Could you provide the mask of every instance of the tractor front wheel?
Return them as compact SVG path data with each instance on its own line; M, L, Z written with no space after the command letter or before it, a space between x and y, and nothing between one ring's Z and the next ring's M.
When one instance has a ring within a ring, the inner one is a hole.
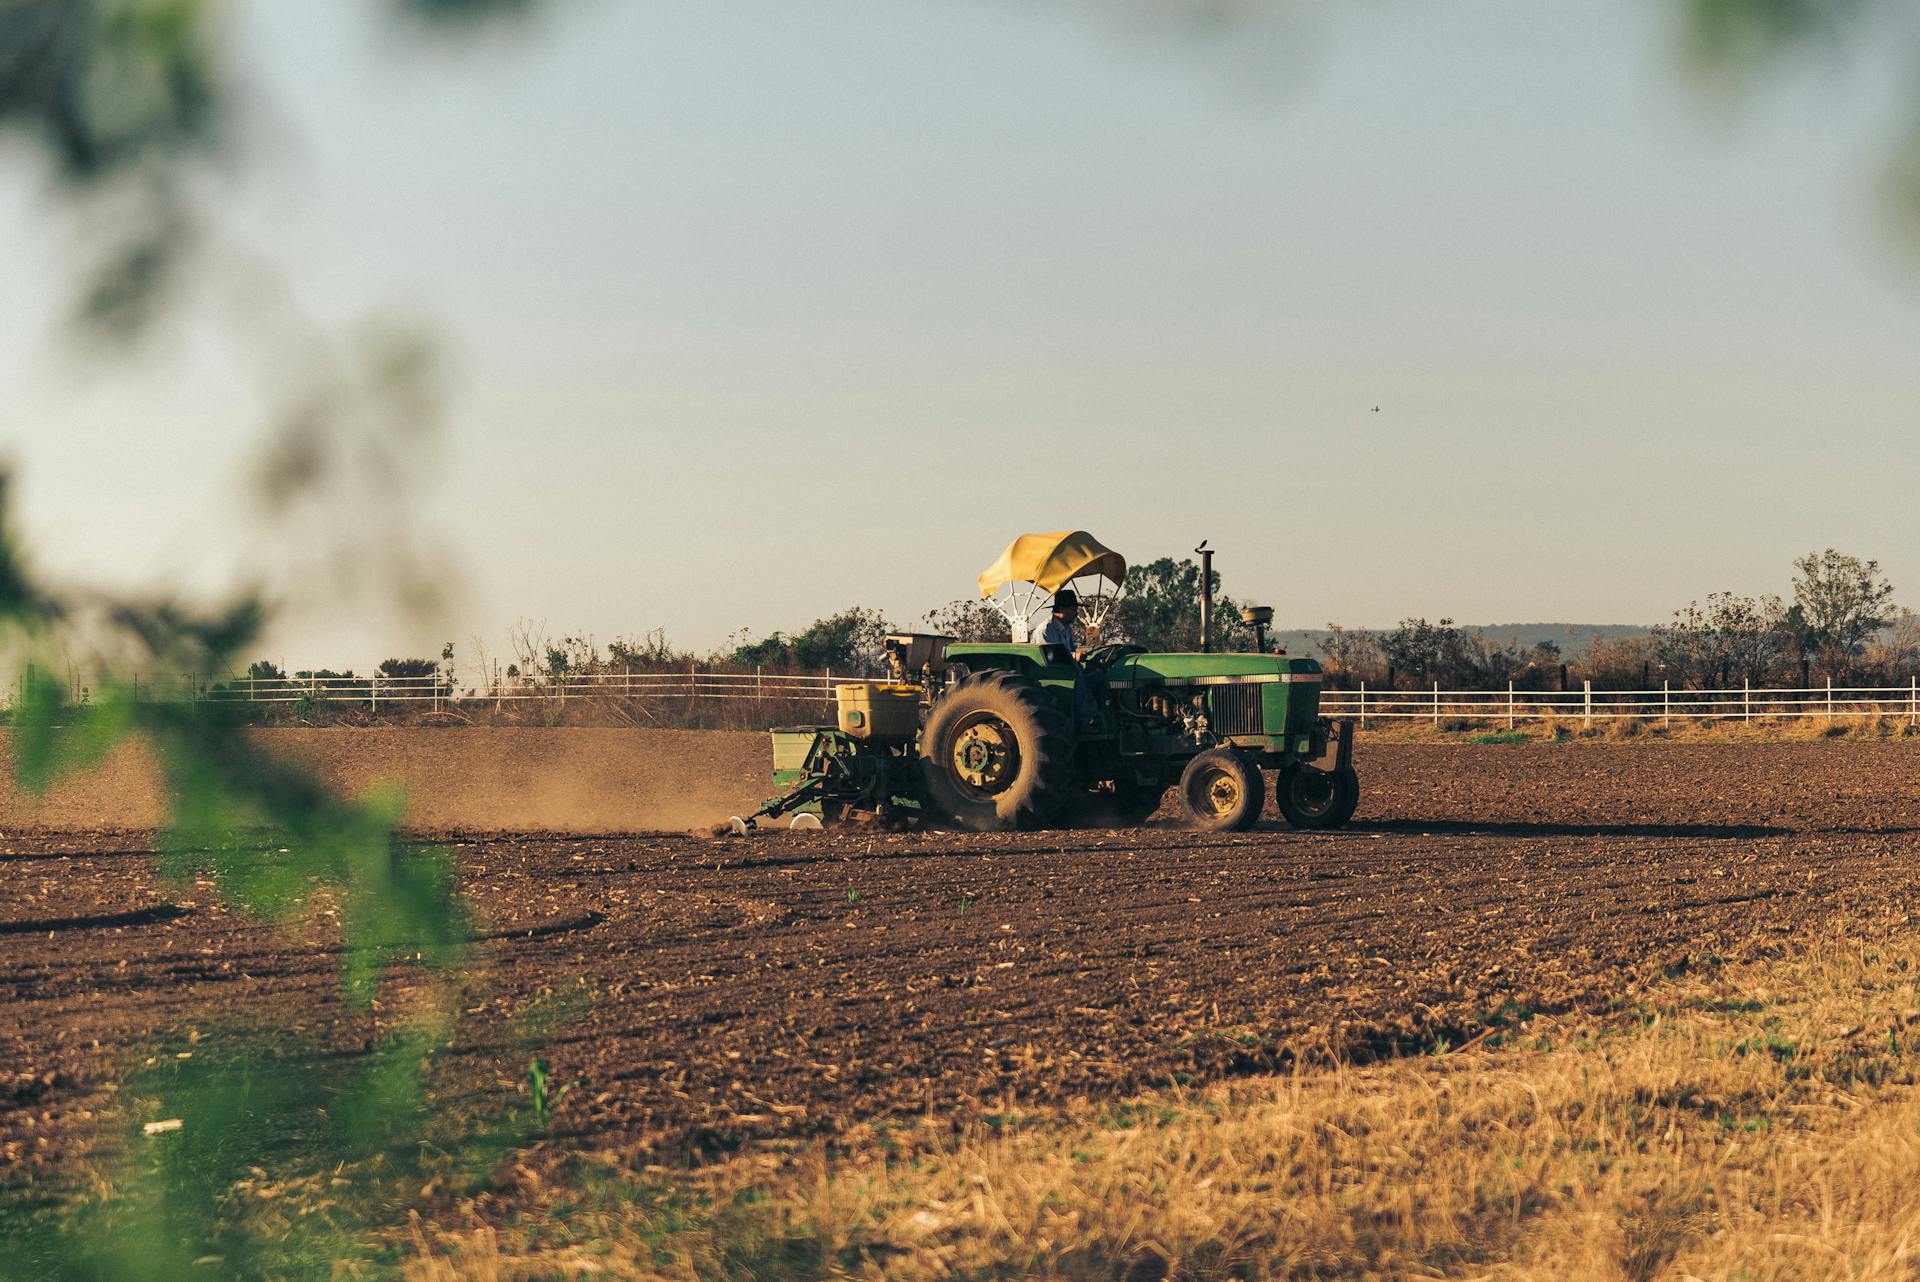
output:
M1289 824L1298 829L1327 829L1340 827L1351 819L1359 798L1359 785L1356 772L1350 767L1327 771L1302 763L1280 770L1276 783L1276 806Z
M933 705L919 739L922 776L934 812L960 827L982 831L1000 831L1044 826L1053 820L1072 790L1073 733L1068 719L1039 685L1005 670L986 670L967 677Z
M1201 753L1188 762L1179 784L1179 795L1190 825L1204 831L1239 831L1250 827L1259 817L1264 807L1266 790L1263 772L1232 748L1214 748Z

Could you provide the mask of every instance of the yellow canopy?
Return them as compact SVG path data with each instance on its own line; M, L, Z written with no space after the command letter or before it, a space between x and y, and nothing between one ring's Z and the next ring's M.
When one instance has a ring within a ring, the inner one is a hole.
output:
M1083 530L1025 534L1015 539L978 580L982 597L990 597L1007 583L1030 582L1046 592L1053 592L1074 578L1097 572L1119 586L1125 582L1126 563L1123 557L1104 546Z

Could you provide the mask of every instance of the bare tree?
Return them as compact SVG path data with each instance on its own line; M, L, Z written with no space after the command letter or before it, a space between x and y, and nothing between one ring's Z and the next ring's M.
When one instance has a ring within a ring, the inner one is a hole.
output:
M1728 591L1710 593L1704 607L1697 601L1675 612L1673 623L1654 629L1658 657L1687 684L1696 688L1725 687L1737 681L1764 682L1794 648L1785 608L1779 596L1747 597Z
M1005 616L982 600L962 598L953 601L926 614L922 620L931 632L952 637L961 642L1008 642L1011 638L1011 627Z
M1326 672L1347 683L1369 682L1383 684L1389 667L1378 635L1365 629L1348 630L1330 622L1327 626L1328 635L1318 642Z

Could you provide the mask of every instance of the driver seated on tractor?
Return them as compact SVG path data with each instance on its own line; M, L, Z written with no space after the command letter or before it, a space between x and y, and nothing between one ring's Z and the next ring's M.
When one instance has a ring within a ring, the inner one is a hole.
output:
M1047 662L1071 665L1076 669L1074 692L1074 713L1076 722L1083 727L1098 725L1094 694L1084 668L1078 663L1074 626L1078 618L1079 608L1077 593L1071 588L1062 588L1054 596L1051 615L1041 631L1039 642Z

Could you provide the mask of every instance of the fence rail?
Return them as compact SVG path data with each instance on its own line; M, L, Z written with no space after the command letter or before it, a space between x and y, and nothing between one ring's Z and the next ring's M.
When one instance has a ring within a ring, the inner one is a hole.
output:
M1555 691L1446 691L1436 686L1422 690L1326 690L1320 704L1324 715L1368 721L1444 723L1453 719L1506 724L1510 729L1528 721L1577 720L1589 726L1597 721L1744 721L1875 716L1904 718L1911 724L1920 724L1920 677L1900 686L1872 687L1831 685L1799 688L1678 689L1594 690L1589 682L1579 690Z
M382 707L472 708L515 701L660 700L748 700L831 703L835 685L860 674L802 674L691 670L656 672L574 673L539 678L503 677L472 684L435 676L406 677L212 678L185 674L137 677L108 687L73 679L68 696L75 703L100 702L110 695L138 700L294 705L345 704L377 711ZM1320 698L1323 715L1368 723L1472 721L1516 726L1534 720L1747 721L1870 716L1897 717L1920 725L1920 677L1900 686L1828 686L1797 688L1595 690L1590 685L1567 691L1403 689L1324 689ZM23 682L16 680L5 689L10 702L17 698Z
M870 679L856 674L801 674L691 670L686 671L573 673L535 678L504 677L469 683L434 675L411 677L372 676L291 678L208 677L191 674L142 674L121 682L92 682L78 678L67 681L69 702L92 703L114 697L148 701L183 701L279 705L346 704L369 707L429 705L434 708L486 705L509 701L539 700L559 703L599 699L757 700L798 702L832 702L834 686L849 679ZM15 680L5 692L10 704L19 697L23 681Z

